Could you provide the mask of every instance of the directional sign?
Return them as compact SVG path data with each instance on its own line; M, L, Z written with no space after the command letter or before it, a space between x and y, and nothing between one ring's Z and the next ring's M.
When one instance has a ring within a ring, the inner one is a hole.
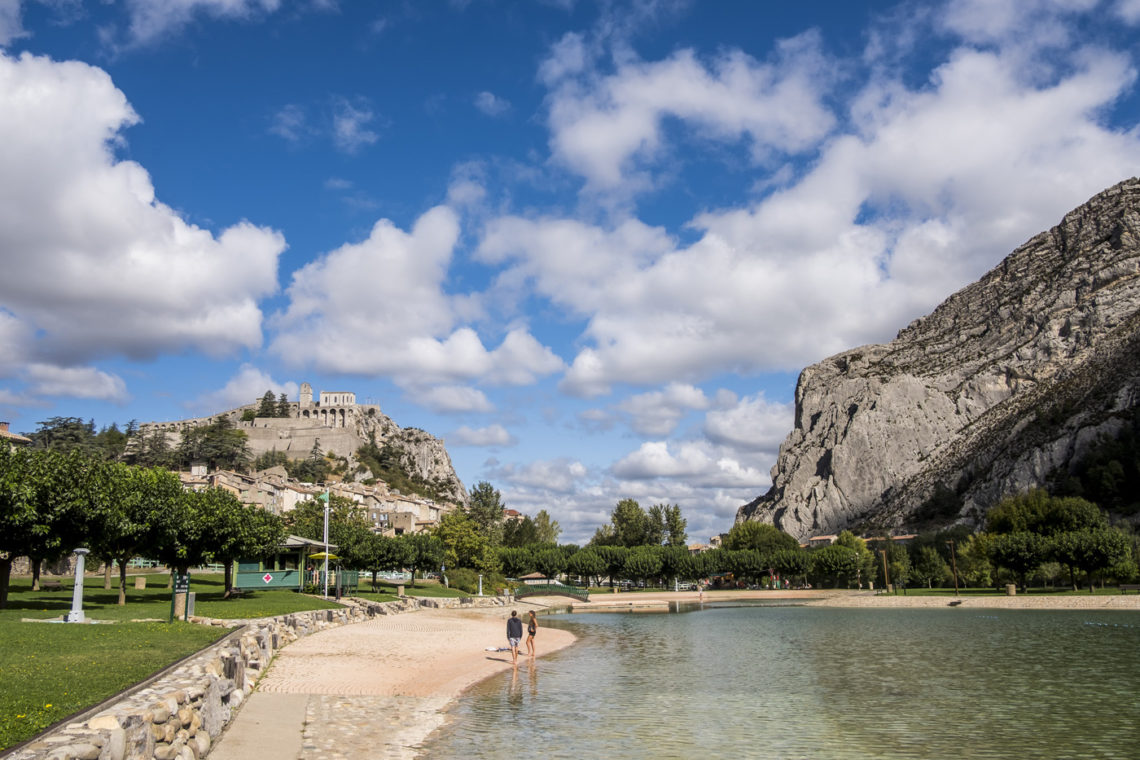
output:
M187 573L186 575L177 575L175 579L174 588L174 594L183 594L188 592L190 583L190 577Z
M262 578L262 579L266 584L270 583L273 579L273 577L270 573L266 573Z

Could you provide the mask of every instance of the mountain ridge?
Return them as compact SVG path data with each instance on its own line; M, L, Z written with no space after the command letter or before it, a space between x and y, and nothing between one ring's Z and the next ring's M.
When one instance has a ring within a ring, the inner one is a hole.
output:
M913 321L888 343L864 346L835 355L803 370L796 387L795 427L781 447L768 492L738 509L737 521L755 519L770 522L800 538L857 526L886 530L905 528L937 492L952 492L961 505L946 521L979 524L986 508L1004 496L1043 484L1056 469L1072 466L1100 436L1120 430L1140 394L1140 182L1134 178L1112 186L1064 216L1060 224L1031 238L976 282L959 290L927 315Z

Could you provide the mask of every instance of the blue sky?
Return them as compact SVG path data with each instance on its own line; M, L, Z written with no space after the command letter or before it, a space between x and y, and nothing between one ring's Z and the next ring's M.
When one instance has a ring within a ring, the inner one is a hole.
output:
M122 423L208 414L254 400L268 388L295 397L300 381L377 402L396 422L443 436L464 484L490 480L511 507L532 514L545 507L564 528L563 539L585 542L621 498L681 504L695 541L729 529L737 507L766 490L778 447L792 428L795 378L804 366L849 347L885 340L1096 192L1137 173L1140 0L915 3L593 2L357 2L326 0L0 0L0 416L21 432L56 414Z

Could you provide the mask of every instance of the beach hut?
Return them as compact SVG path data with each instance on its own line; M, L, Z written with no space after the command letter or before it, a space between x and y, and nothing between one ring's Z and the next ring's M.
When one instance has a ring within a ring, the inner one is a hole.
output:
M291 535L274 552L262 559L247 559L239 561L234 585L246 591L270 588L284 588L302 591L306 586L323 587L323 562L324 542ZM343 589L356 591L358 571L341 571L341 584ZM330 577L330 588L336 585L336 577ZM332 553L338 548L330 543L329 549ZM320 553L320 561L314 557Z

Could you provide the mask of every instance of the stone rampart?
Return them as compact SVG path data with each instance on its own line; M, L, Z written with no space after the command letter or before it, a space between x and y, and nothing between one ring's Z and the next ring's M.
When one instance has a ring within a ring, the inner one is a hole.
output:
M330 628L365 621L375 616L412 612L423 607L446 608L501 606L507 604L507 597L479 597L458 599L427 599L407 598L383 603L355 598L346 601L345 607L248 620L221 620L192 616L192 623L236 628L230 635L149 680L39 736L5 756L9 760L199 760L206 755L279 649L302 637Z

